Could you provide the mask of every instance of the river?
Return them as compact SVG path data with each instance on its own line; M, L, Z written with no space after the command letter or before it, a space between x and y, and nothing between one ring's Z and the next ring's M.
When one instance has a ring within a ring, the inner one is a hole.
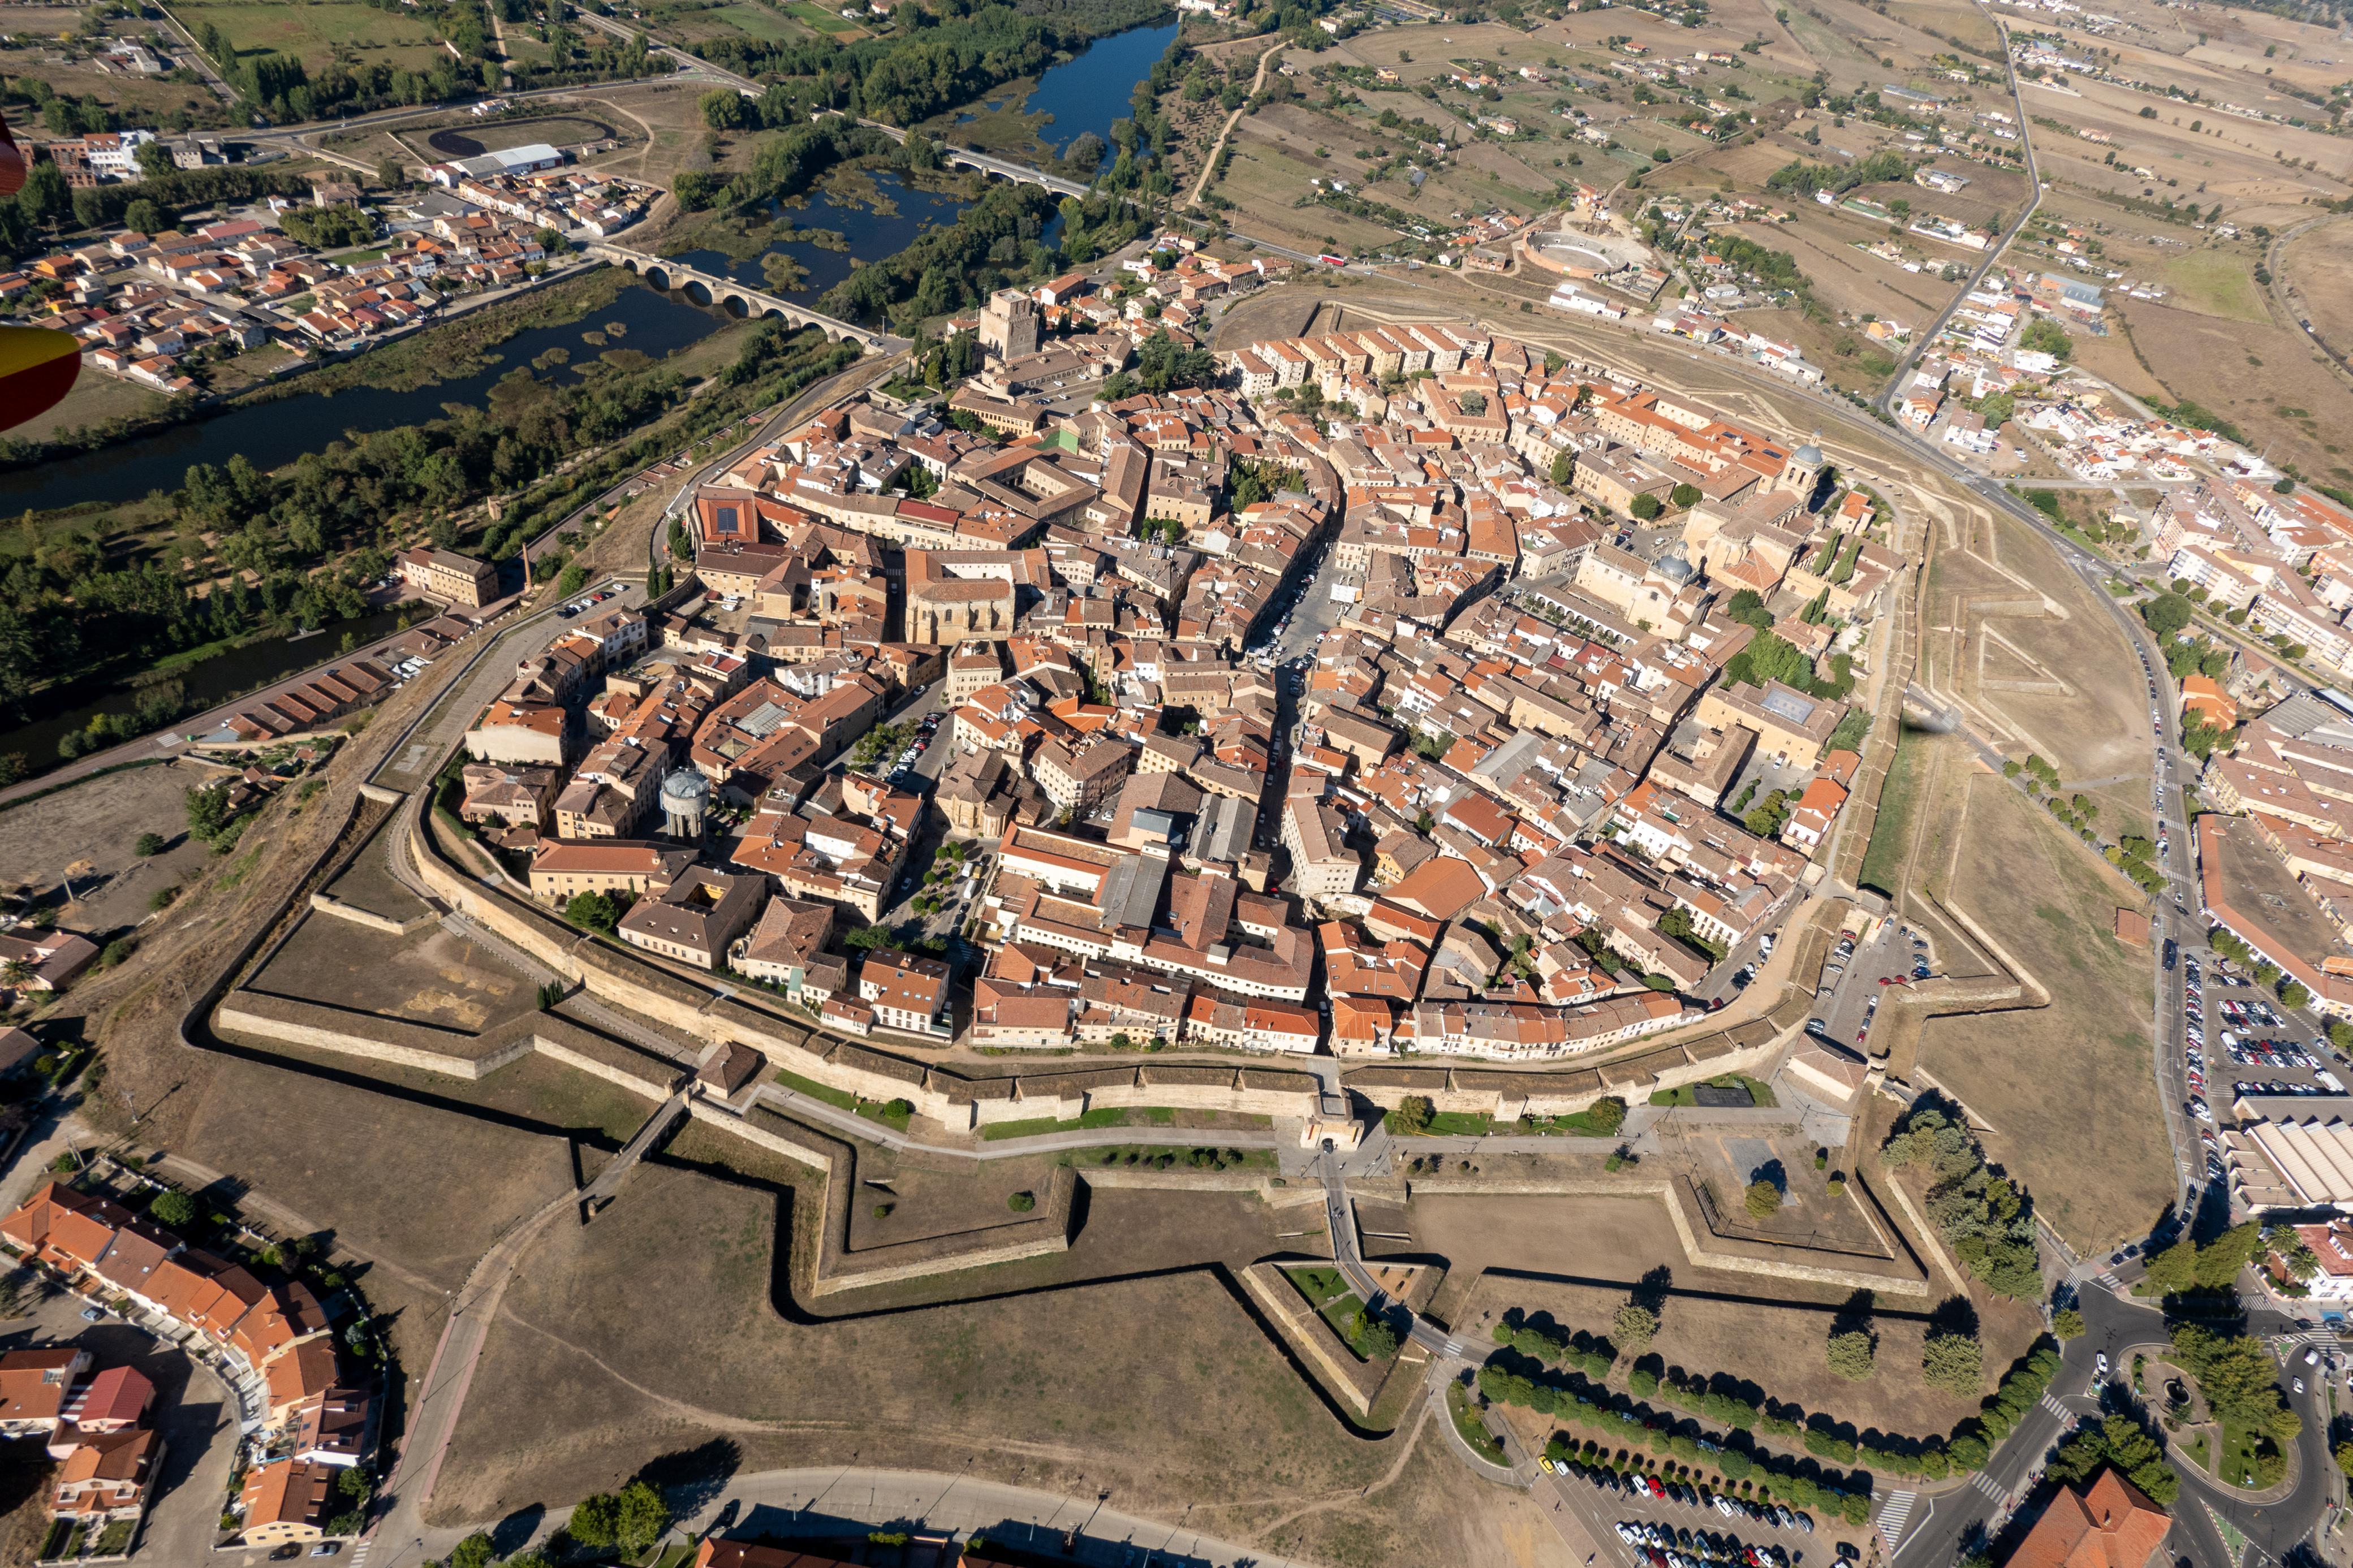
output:
M219 653L173 673L192 703L190 716L334 658L345 634L351 634L355 648L364 648L397 629L397 611L385 609L354 620L336 623L313 635L297 639L270 637ZM140 689L121 685L92 699L87 690L69 694L79 705L0 732L0 752L22 752L32 771L44 771L59 763L58 742L67 733L84 729L97 713L133 713Z
M878 170L871 175L876 189L896 211L881 214L862 204L821 191L812 194L806 205L797 209L771 207L773 216L800 229L838 231L847 239L847 249L834 250L804 241L774 244L758 256L739 261L718 250L700 249L678 253L676 259L694 268L807 303L849 275L854 259L871 262L898 254L927 228L954 223L968 204L958 196L910 188L896 173ZM776 289L766 279L763 260L769 253L791 256L806 269L806 279L790 289Z
M199 462L219 463L240 452L259 469L275 469L354 431L374 431L439 418L443 403L480 404L498 379L550 347L565 347L581 364L595 359L582 334L616 321L628 330L607 346L638 350L656 359L698 341L723 324L725 315L640 284L573 324L528 329L498 347L499 363L478 374L408 390L360 386L332 394L301 394L244 406L105 448L0 475L0 515L56 509L90 501L120 502L182 486L187 467Z
M1047 139L1059 156L1080 133L1092 132L1109 146L1111 123L1131 116L1133 92L1176 38L1180 23L1174 18L1100 38L1071 60L1047 69L1022 106L1022 113L1050 113L1052 136Z

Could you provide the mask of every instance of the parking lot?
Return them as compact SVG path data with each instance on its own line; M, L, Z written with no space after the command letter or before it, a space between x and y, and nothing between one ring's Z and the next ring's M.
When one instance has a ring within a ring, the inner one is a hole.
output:
M2177 960L2184 1016L2186 1099L2182 1106L2198 1130L2210 1181L2221 1175L2215 1129L2240 1100L2337 1100L2347 1095L2347 1061L2307 1022L2229 961L2201 947L2183 950ZM2291 1112L2321 1107L2271 1107Z
M1936 972L1924 939L1898 921L1884 921L1868 942L1859 942L1852 932L1839 939L1825 964L1810 1031L1853 1051L1867 1051L1870 1031L1886 993L1895 985L1928 977Z
M1778 1504L1715 1494L1706 1488L1652 1477L1622 1476L1604 1467L1547 1458L1538 1462L1548 1468L1537 1497L1548 1489L1618 1546L1623 1562L1655 1568L1696 1568L1719 1563L1730 1568L1792 1568L1853 1557L1858 1549L1840 1537L1852 1532L1841 1521Z

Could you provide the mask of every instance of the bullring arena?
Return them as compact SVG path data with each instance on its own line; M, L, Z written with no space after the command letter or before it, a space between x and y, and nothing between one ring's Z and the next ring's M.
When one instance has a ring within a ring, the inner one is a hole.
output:
M1524 260L1540 269L1573 279L1598 279L1627 268L1647 265L1651 258L1649 249L1635 239L1608 232L1592 232L1565 227L1531 230L1515 247Z

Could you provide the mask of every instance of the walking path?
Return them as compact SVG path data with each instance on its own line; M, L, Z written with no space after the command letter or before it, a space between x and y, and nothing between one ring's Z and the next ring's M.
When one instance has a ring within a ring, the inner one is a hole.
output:
M1231 111L1204 161L1195 186L1187 198L1187 205L1197 205L1200 202L1208 181L1240 119L1250 110L1250 104L1247 101ZM1253 100L1262 89L1271 64L1276 56L1291 45L1287 39L1271 46L1260 56L1250 91Z

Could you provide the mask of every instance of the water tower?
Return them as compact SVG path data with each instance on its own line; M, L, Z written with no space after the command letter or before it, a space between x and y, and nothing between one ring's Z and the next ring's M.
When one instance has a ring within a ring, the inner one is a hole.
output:
M672 771L664 781L659 798L664 816L666 835L673 838L691 843L701 841L711 790L709 780L689 766Z

